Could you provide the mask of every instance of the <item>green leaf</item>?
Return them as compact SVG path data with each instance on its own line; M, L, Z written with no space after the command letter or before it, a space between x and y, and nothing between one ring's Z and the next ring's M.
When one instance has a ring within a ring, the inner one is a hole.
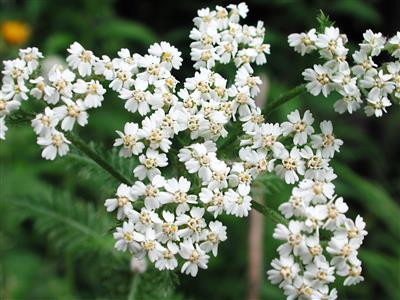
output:
M339 163L332 163L333 166L338 175L339 180L337 182L339 186L344 184L349 187L346 189L341 189L345 196L351 197L355 200L359 201L361 206L366 207L370 213L378 217L387 227L394 236L399 237L400 223L399 219L400 213L400 209L397 203L379 186L371 182L366 180L357 174L348 167ZM357 195L357 197L353 197L351 196Z
M319 25L319 32L323 33L325 29L326 28L334 25L335 23L334 21L330 20L329 16L325 14L321 9L320 12L316 19Z

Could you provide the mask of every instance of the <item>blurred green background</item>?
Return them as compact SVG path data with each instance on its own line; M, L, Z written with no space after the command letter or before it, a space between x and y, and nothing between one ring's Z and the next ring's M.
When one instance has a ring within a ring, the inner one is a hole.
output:
M224 217L222 221L228 225L228 241L220 245L220 255L210 261L209 270L200 272L196 279L169 273L160 273L150 269L147 273L133 280L128 258L113 251L111 230L115 224L113 216L105 214L103 200L113 195L117 182L90 162L74 154L50 163L40 159L40 149L35 143L35 135L29 126L21 124L10 128L6 142L0 142L0 185L1 209L0 228L1 282L0 299L126 299L130 291L135 290L136 299L244 299L247 292L248 220ZM328 99L303 95L269 116L268 122L282 121L288 112L296 108L311 110L318 122L326 119L333 120L336 135L346 142L335 159L337 193L344 196L350 207L349 215L361 214L365 219L369 233L360 253L365 281L358 286L343 288L340 281L335 284L339 291L339 299L400 299L399 284L400 218L400 161L399 156L400 108L393 105L382 119L367 118L361 111L353 115L339 115L333 112L334 95ZM184 67L174 74L180 81L193 74L188 35L197 9L208 6L230 4L224 1L108 1L104 0L66 1L18 1L0 0L0 21L2 28L0 39L0 60L16 57L19 46L37 46L48 56L66 56L65 49L75 40L98 55L105 54L112 56L123 46L134 52L144 53L151 43L165 39L183 51ZM389 36L399 30L400 2L369 0L306 1L248 0L250 12L246 23L255 25L257 20L264 21L267 31L266 39L271 45L271 54L268 58L268 64L256 70L267 75L269 88L268 101L272 100L282 92L302 82L301 72L304 68L318 62L315 56L302 57L291 50L286 41L288 34L305 30L316 26L315 18L320 8L330 16L354 44L362 40L362 33L369 28ZM118 98L112 96L104 102L104 108L92 111L88 127L81 131L87 140L96 141L96 150L111 149L115 129L120 129L129 118ZM265 272L276 255L277 244L271 236L275 224L265 219L261 299L284 299L281 291L267 281ZM290 188L273 179L266 186L265 201L275 208L289 196ZM108 156L129 175L130 167L126 161L118 159L113 153ZM10 36L3 25L16 20Z

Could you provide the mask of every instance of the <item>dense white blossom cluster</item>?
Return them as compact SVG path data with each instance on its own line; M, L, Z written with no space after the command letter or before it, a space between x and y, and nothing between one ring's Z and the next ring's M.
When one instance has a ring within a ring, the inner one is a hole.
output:
M365 228L365 223L362 217L357 216L355 221L345 216L348 208L342 197L335 196L335 187L332 181L337 177L331 168L327 167L312 176L305 174L304 179L299 182L297 187L293 188L291 197L288 201L280 205L279 210L289 220L287 225L283 224L277 224L273 236L277 240L284 242L278 249L280 257L273 260L271 264L272 269L267 272L270 280L273 284L278 284L283 290L288 299L337 299L337 292L335 288L330 289L329 285L335 281L336 276L346 277L343 284L352 285L363 281L361 262L357 257L359 249L367 232ZM331 134L331 124L322 121L321 130L326 132L326 127ZM313 139L312 143L322 144L326 139L319 137ZM316 160L308 161L314 164Z
M281 257L272 263L274 269L268 272L270 280L281 285L289 299L336 299L336 290L329 291L328 284L334 281L334 275L346 276L345 285L361 281L361 264L357 257L357 250L366 234L361 216L354 222L344 216L347 207L342 198L336 198L332 181L336 177L329 163L344 142L336 138L330 121L320 122L318 131L313 127L314 119L309 110L302 114L297 110L291 112L284 123L266 123L254 99L260 91L261 78L254 75L252 64L264 65L270 46L264 43L265 29L260 21L257 26L241 25L240 21L246 17L248 9L245 3L223 7L217 6L215 10L201 9L194 19L195 28L191 32L191 55L196 73L181 84L171 73L182 65L181 51L166 42L152 44L145 55L133 54L127 49L121 49L115 58L104 56L98 57L75 41L68 50L67 66L55 64L47 74L40 74L39 61L43 56L35 47L20 51L20 58L5 62L3 85L0 94L0 137L4 139L6 115L20 107L21 102L31 96L46 103L44 110L31 121L45 160L67 154L70 143L65 136L75 125L84 126L88 123L88 110L102 106L107 87L117 93L132 118L117 134L114 144L121 157L138 160L132 172L136 181L131 185L122 182L117 189L115 197L105 200L106 211L115 212L120 225L114 233L116 250L132 252L132 269L144 270L146 265L141 262L145 257L160 270L181 268L181 272L195 276L200 268L205 270L211 255L217 256L219 243L227 239L227 228L217 218L222 214L247 217L252 205L251 185L267 173L274 173L288 184L299 184L289 201L281 205L280 210L289 221L287 226L279 223L273 237L287 242L278 249ZM337 33L334 49L323 45L322 40L329 39L336 30L328 28L325 35L317 36L315 30L303 35L289 37L292 45L303 54L319 48L322 56L331 60L326 64L315 69L340 69L347 64L344 59L344 37ZM367 71L349 82L336 73L335 77L326 76L326 81L336 80L346 93L355 92L358 80L368 80ZM213 68L218 64L231 64L236 68L232 84ZM329 262L324 255L320 232L334 233L325 250L334 258ZM316 86L320 78L316 74L312 90L327 94L334 89L339 89L336 85ZM388 96L394 90L370 86L370 93ZM376 47L365 52L372 56Z
M315 29L300 34L296 33L289 35L288 39L289 45L302 55L317 51L325 63L319 64L305 70L302 74L307 82L307 90L314 96L321 94L326 98L333 90L341 95L334 105L335 111L339 113L347 112L351 114L363 105L366 115L379 117L386 113L388 107L395 103L400 104L400 32L390 39L385 38L381 33L375 33L371 30L367 30L363 35L363 41L359 44L360 48L352 54L353 64L347 58L349 50L346 46L347 38L345 34L340 33L338 28L332 26L325 28L323 32L319 32ZM392 57L394 61L387 61L379 65L373 60L383 52L388 52Z

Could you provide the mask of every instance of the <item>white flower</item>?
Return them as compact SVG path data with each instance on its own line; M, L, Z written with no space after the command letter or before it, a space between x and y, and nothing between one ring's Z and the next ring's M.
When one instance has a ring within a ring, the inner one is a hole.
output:
M42 137L38 137L37 142L39 145L43 147L42 156L44 158L47 160L54 160L57 154L60 156L66 155L69 150L69 146L70 142L66 139L62 133L55 130L52 130L51 132Z
M383 69L378 71L376 69L372 69L367 72L362 80L360 80L360 86L367 89L371 89L368 94L369 98L373 98L382 97L392 93L395 88L395 85L393 81L389 81L392 79L392 75L383 73Z
M151 179L155 176L161 174L161 171L157 168L164 167L168 165L168 161L167 157L164 153L160 153L154 149L148 148L145 154L139 156L140 165L137 166L133 171L135 176L140 180L147 178Z
M229 20L234 23L238 23L240 18L246 18L249 11L247 4L243 2L241 2L241 3L237 5L233 4L228 5L227 7L229 10Z
M133 83L131 69L130 65L129 65L125 63L120 63L116 65L115 75L109 86L112 90L119 92L123 88L129 88Z
M322 255L323 253L323 249L320 243L318 231L316 234L309 236L306 237L306 243L307 249L308 251L301 254L300 256L302 260L303 264L307 265L311 263L313 260L315 258Z
M382 33L373 33L372 30L367 30L363 35L364 41L363 39L363 43L360 44L361 50L363 50L367 52L372 56L378 56L383 48L384 48L386 41L386 40L382 35Z
M160 270L173 270L178 266L178 262L175 256L179 251L179 246L174 243L171 241L169 241L166 246L167 246L163 251L161 255L158 259L155 264L155 267Z
M124 222L122 227L117 227L116 231L113 235L116 242L114 247L118 250L120 251L124 251L128 250L131 252L137 252L140 248L140 242L144 241L144 237L141 233L134 231L134 227L132 223L130 222Z
M210 166L212 162L216 160L216 153L211 151L207 148L205 144L193 144L191 147L193 151L194 156L185 162L185 166L189 173L195 173L197 172L202 181L206 183L209 183L212 177L212 172ZM183 160L183 150L182 148L178 156L181 162Z
M329 264L324 256L317 256L312 263L307 265L304 274L305 279L309 281L311 286L316 289L320 288L324 285L332 282L335 280L334 273L335 268L329 266Z
M323 157L332 158L335 152L340 152L339 148L343 143L343 141L334 137L336 136L333 133L333 127L331 121L322 121L320 124L321 134L311 136L312 142L312 146L316 149L321 149Z
M335 200L333 199L327 204L328 214L328 218L323 227L327 229L332 229L336 228L341 225L345 222L346 218L344 214L348 211L348 206L344 201L342 197L340 197Z
M205 231L204 232L205 237L205 241L200 244L200 246L203 250L207 252L212 251L213 255L217 257L218 251L218 246L221 241L225 241L227 239L226 228L221 222L217 221L213 221L209 223L209 229Z
M11 60L7 60L3 62L4 66L4 70L2 72L3 76L4 74L3 80L3 84L5 79L13 81L16 80L20 79L24 80L29 78L30 73L25 61L21 59L17 58L18 59Z
M340 238L333 237L329 242L327 248L326 247L327 252L334 256L331 261L331 264L335 266L339 269L346 268L346 263L348 262L354 265L358 265L359 261L357 257L357 250L362 242L358 239L351 239L350 241L346 238Z
M85 50L78 42L74 42L67 50L70 54L66 59L68 63L73 69L77 69L79 73L82 77L90 76L92 72L92 67L94 63L96 58L93 54L93 52L89 50Z
M295 277L292 284L287 284L283 286L284 292L287 297L288 300L303 299L319 299L317 294L315 290L311 288L308 282L302 276L298 276L296 277Z
M271 172L273 170L274 166L275 159L269 159L267 158L267 154L261 149L260 149L256 151L251 149L252 148L246 147L248 148L241 148L239 151L239 156L242 160L244 162L248 164L250 169L250 173L252 176L256 176L262 173L267 171Z
M113 80L114 78L114 66L110 58L106 55L102 55L102 58L95 62L93 68L95 74L98 75L102 75L107 80Z
M300 190L296 188L294 189L293 190L293 194L288 201L280 205L279 208L280 212L286 217L284 218L290 218L294 215L295 216L302 216L305 214L305 210L306 204L302 197L298 195L300 193L295 191L299 191Z
M377 64L373 61L371 55L370 57L366 51L361 50L359 51L355 51L352 56L356 64L356 65L352 67L352 71L357 77L361 77L365 74L370 70L377 67Z
M342 98L335 102L334 106L334 110L339 113L341 114L347 111L351 114L355 111L359 109L362 102L359 91L354 94L349 94L347 93L343 90L339 90L339 92L342 96Z
M180 249L179 253L182 258L187 261L182 265L181 271L182 273L189 274L194 277L197 276L198 268L207 269L207 264L209 259L209 255L205 254L198 244L195 244L195 246L189 238L180 244Z
M257 65L262 65L266 63L267 62L266 55L266 54L270 54L270 45L268 44L263 43L264 39L264 37L260 38L257 38L252 40L250 44L251 47L255 48L255 49L257 52L257 54L255 58L255 61Z
M75 102L70 99L62 98L65 105L59 106L54 109L54 113L60 121L62 119L61 127L63 130L68 131L72 130L76 121L81 127L85 126L88 122L88 113L86 112L86 108L83 102L79 99Z
M364 281L364 277L360 275L362 271L362 268L360 263L358 263L354 265L350 264L351 265L346 265L343 269L338 271L338 274L342 276L348 276L344 281L343 285L346 286L354 285Z
M161 63L166 69L171 70L172 68L177 69L179 69L182 63L181 52L175 47L166 42L162 42L160 43L156 43L150 46L149 51L148 51L150 55L157 56L161 58Z
M247 217L249 212L251 209L251 197L247 194L243 194L238 191L235 191L231 189L229 189L224 195L224 199L225 209L228 214L231 214L237 217Z
M325 179L325 175L329 168L329 159L322 156L322 152L318 149L314 152L310 146L305 146L301 151L301 156L305 159L305 163L306 169L304 176L307 179L320 180L320 181Z
M392 75L393 80L395 84L394 96L398 98L400 98L400 62L390 62L389 64L388 62L387 69L388 73Z
M46 107L44 111L44 113L37 114L35 118L35 119L32 120L31 124L36 134L40 135L44 135L50 133L50 131L56 127L59 121L59 117L57 115L54 110L53 111L50 107Z
M177 225L182 226L180 225L185 225L184 229L180 229L178 235L186 239L189 238L195 242L199 242L203 229L207 226L203 217L205 211L204 208L196 207L192 207L190 211L190 216L186 214L182 214L177 217Z
M145 232L144 239L141 243L142 249L137 253L138 257L142 257L142 256L146 251L149 258L150 262L154 263L156 261L161 257L165 249L156 239L156 234L154 230L150 228L147 228Z
M315 44L320 50L320 54L324 57L328 59L332 59L336 56L340 56L345 50L343 38L340 34L339 29L334 27L326 27L323 34L319 34L316 41L315 40Z
M130 187L125 184L120 184L117 190L116 194L117 198L111 198L106 200L104 205L105 205L107 212L111 212L117 209L117 220L121 220L127 216L132 209L132 204L130 203L134 201L131 187Z
M218 215L219 215L223 213L225 205L224 202L224 194L218 189L210 190L212 189L206 188L202 188L200 193L199 196L200 201L206 204L207 208L207 211L213 214L215 219Z
M275 167L275 171L278 176L285 180L286 184L292 184L299 180L298 174L304 175L305 169L304 162L301 158L300 152L297 147L293 147L289 153L286 149L280 153L279 158L281 160L281 164L277 164Z
M29 89L26 87L24 79L21 77L17 78L15 82L11 77L3 77L3 84L2 89L1 89L5 97L5 98L20 102L28 100L28 95Z
M72 83L75 79L75 74L68 69L63 70L61 66L55 64L51 70L50 70L48 78L52 85L47 85L44 90L45 94L43 99L50 104L55 104L59 101L61 96L64 96L68 98L72 98L72 90L73 86Z
M189 210L190 208L189 204L197 204L197 197L194 195L187 195L190 189L191 183L184 177L180 177L178 181L175 177L166 181L165 190L169 193L165 196L165 203L176 203L177 205L176 210L176 214L179 215Z
M145 70L137 75L141 80L147 81L151 84L152 84L157 80L162 77L163 73L167 72L167 68L166 70L162 65L161 67L161 58L156 56L150 55L145 55L145 56L141 58L138 64L139 67L144 69Z
M237 187L238 192L242 195L246 195L250 193L250 187L252 180L252 176L248 169L245 169L244 164L242 163L235 163L232 167L229 177L229 185L232 187Z
M162 220L159 217L157 213L144 207L143 206L140 212L140 213L134 210L130 211L128 217L134 224L136 230L142 233L146 233L147 230L150 229L154 228L162 224Z
M309 68L305 70L302 74L305 80L310 82L305 85L307 89L312 95L316 96L322 93L326 98L334 88L331 78L332 74L332 70L326 66L318 65L314 65L313 69Z
M227 180L230 169L224 161L216 160L211 164L212 177L211 180L208 184L208 188L212 190L217 189L227 188L228 184Z
M156 115L152 115L150 118L146 117L142 122L142 128L138 132L139 137L144 139L148 141L150 148L155 149L159 148L164 152L168 152L172 143L169 139L169 135L167 131L160 128L159 123L156 119L151 117L156 117Z
M295 145L303 145L307 143L308 136L314 133L314 129L311 125L314 123L314 119L310 111L308 110L305 112L303 117L301 118L299 111L296 110L287 115L289 122L285 122L281 124L281 129L284 136L294 133L293 141Z
M45 92L45 88L46 86L44 78L41 76L38 77L30 80L30 83L34 84L36 86L30 90L30 95L31 95L37 99L39 100L42 99L43 96Z
M127 100L125 104L125 108L130 112L134 113L138 111L140 115L144 116L150 111L149 100L152 95L148 90L147 92L148 85L147 81L139 80L141 79L136 79L133 84L134 88L133 90L125 89L123 88L120 92L120 98Z
M397 32L397 34L389 40L389 44L390 44L394 46L394 51L392 52L392 56L396 58L400 58L400 32Z
M146 185L142 182L138 181L132 186L132 193L135 199L140 198L144 198L144 203L146 208L151 210L159 208L161 205L160 191L159 189L165 185L165 178L159 175L155 175L152 179L150 184Z
M300 270L299 265L294 261L294 257L290 255L291 256L282 256L278 259L275 258L271 263L272 269L267 272L268 278L272 284L279 284L280 288L288 284L292 283L293 279L296 278Z
M19 101L8 99L5 96L0 89L0 117L3 117L18 109L20 109L19 108L21 104Z
M116 131L119 136L115 141L113 146L118 147L122 145L122 147L119 152L120 157L131 157L132 154L137 155L142 152L144 148L144 144L140 140L137 134L138 132L138 125L135 123L126 123L124 127L124 132Z
M301 34L296 33L290 34L288 37L288 42L291 47L294 47L294 50L302 55L302 56L313 51L318 48L315 45L315 41L317 40L316 29L312 28L314 29L312 29L306 33L299 33Z
M363 218L358 215L356 218L355 222L351 219L347 218L343 223L344 227L338 228L336 232L335 231L335 236L339 238L341 237L343 238L354 239L363 240L366 235L368 234L366 230L365 229L366 225L363 219Z
M29 47L25 49L20 49L19 52L20 58L26 62L26 65L29 71L29 73L31 73L36 70L39 65L38 59L43 58L43 54L35 47Z
M381 97L377 96L373 98L367 98L367 100L368 104L366 105L364 109L367 116L371 116L374 115L377 117L381 117L383 114L387 112L386 108L392 105L391 101L386 97Z
M179 240L178 231L179 228L177 223L175 220L175 215L166 210L162 210L162 215L164 220L161 225L160 223L161 229L158 230L158 234L157 238L160 242L165 243L168 241L177 241Z
M255 128L254 132L250 132L250 135L253 136L253 143L252 148L259 149L267 151L272 150L275 156L279 156L285 149L285 148L281 142L277 141L282 133L279 123L274 124L270 123L266 123Z
M311 201L314 203L326 203L327 199L331 199L334 194L335 186L330 181L337 177L332 172L325 172L324 180L320 181L307 179L302 180L299 184L299 193L303 198L309 202Z
M292 253L297 256L308 250L305 243L305 238L301 232L304 228L304 223L302 222L290 220L288 227L282 224L278 224L275 229L273 235L274 239L282 240L287 242L279 246L278 250L281 256L287 256Z
M93 80L89 82L86 82L80 79L79 78L75 84L74 83L73 91L76 93L85 95L83 101L86 107L89 108L93 108L100 107L101 103L104 99L104 95L106 91L103 87L99 82L100 81L95 81Z
M259 85L263 84L259 76L251 76L247 70L246 68L242 67L237 71L235 78L235 83L236 87L240 87L245 86L249 88L250 94L251 97L255 97L259 92L260 90Z

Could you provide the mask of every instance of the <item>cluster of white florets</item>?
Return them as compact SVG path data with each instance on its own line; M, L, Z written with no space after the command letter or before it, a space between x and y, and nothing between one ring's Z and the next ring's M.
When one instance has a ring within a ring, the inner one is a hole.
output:
M365 228L365 224L362 217L357 216L355 221L345 216L348 208L342 197L335 196L335 186L332 182L336 177L332 169L328 168L311 178L307 176L292 191L292 195L288 201L280 205L279 210L289 220L287 224L278 224L273 234L273 238L285 242L278 249L280 257L275 259L271 263L272 269L267 272L270 280L273 284L278 284L283 290L288 299L337 299L337 292L334 288L330 290L329 285L333 283L337 276L346 277L343 285L353 285L365 280L361 275L361 262L357 257L359 249L367 232Z
M289 45L295 48L293 49L303 55L317 51L324 61L324 65L316 65L312 68L306 69L302 74L307 82L307 90L314 96L321 94L326 97L333 91L340 93L340 98L334 105L335 111L339 113L347 112L351 113L357 110L364 104L364 110L367 116L373 116L380 117L393 102L399 104L400 100L400 32L390 39L386 39L382 34L367 30L363 35L363 41L359 44L360 48L352 54L354 64L350 63L347 59L349 49L346 48L347 38L345 34L341 34L337 27L326 27L324 32L318 32L314 29L300 34L295 33L288 36ZM372 60L384 51L388 52L395 59L379 65Z
M5 117L20 108L22 102L28 100L29 96L29 88L26 86L30 84L30 79L38 68L39 64L39 59L43 57L42 53L36 48L28 48L19 51L19 58L12 60L4 61L4 67L2 71L3 76L2 80L2 84L0 92L0 139L5 139L5 134L7 130L7 127L5 123Z
M5 138L5 131L4 116L19 108L21 101L26 100L31 96L37 100L41 100L45 107L43 112L36 115L32 122L32 126L38 137L37 142L43 149L42 154L43 158L53 160L57 155L63 156L68 153L70 143L64 135L64 133L72 130L75 124L85 126L88 122L88 110L101 106L106 91L100 82L95 79L96 64L99 59L90 51L84 49L79 43L74 42L67 51L71 54L66 58L70 68L60 64L54 64L46 75L40 68L39 59L44 58L37 48L29 48L20 50L20 58L4 62L5 65L2 90L0 97L1 127L0 132L3 139Z
M42 156L47 159L65 155L69 150L69 142L63 133L72 130L75 124L85 126L89 120L87 110L101 106L107 86L118 94L132 118L117 135L114 146L119 148L119 156L127 158L137 158L138 164L132 171L136 181L132 185L120 184L114 197L104 201L108 212L116 211L116 216L121 224L114 233L116 250L132 252L134 265L145 257L160 270L181 268L182 272L196 277L199 268L206 269L211 254L217 256L219 243L227 239L226 227L216 218L222 214L247 217L252 205L251 185L265 174L272 172L290 184L300 182L289 202L279 207L286 218L298 218L289 222L289 227L279 224L273 237L288 241L279 249L281 259L272 263L276 270L269 272L272 283L279 283L291 295L307 295L311 289L313 296L328 292L326 284L334 280L333 272L348 277L346 284L360 281L360 263L355 254L365 233L363 220L358 217L355 225L344 217L347 207L340 198L334 198L334 186L331 181L336 177L329 163L344 142L334 136L331 121L320 122L320 133L313 128L314 118L308 110L302 115L296 110L288 115L288 121L281 123L265 123L260 109L254 102L260 90L261 79L254 75L252 64L265 64L270 45L264 43L265 30L261 21L256 26L240 25L239 21L247 16L248 9L245 3L224 7L217 6L215 10L201 9L194 21L195 27L191 32L191 54L196 72L193 77L186 79L180 88L172 72L179 69L182 63L181 52L167 42L152 44L145 55L133 54L127 49L121 49L115 59L104 55L100 58L76 42L68 48L67 66L54 65L45 77L37 76L41 54L35 47L21 50L19 59L5 62L3 85L0 97L0 132L3 139L5 130L4 116L19 107L22 100L28 99L28 94L46 103L45 111L32 119L32 125L38 136L38 144L43 146ZM319 229L335 233L326 251L334 256L330 266L322 254L319 237ZM215 64L231 64L237 68L233 84L213 70ZM308 44L305 49L297 46L303 53L311 51ZM300 263L305 265L304 276L300 270ZM326 274L321 271L328 264ZM338 56L331 53L333 61Z

